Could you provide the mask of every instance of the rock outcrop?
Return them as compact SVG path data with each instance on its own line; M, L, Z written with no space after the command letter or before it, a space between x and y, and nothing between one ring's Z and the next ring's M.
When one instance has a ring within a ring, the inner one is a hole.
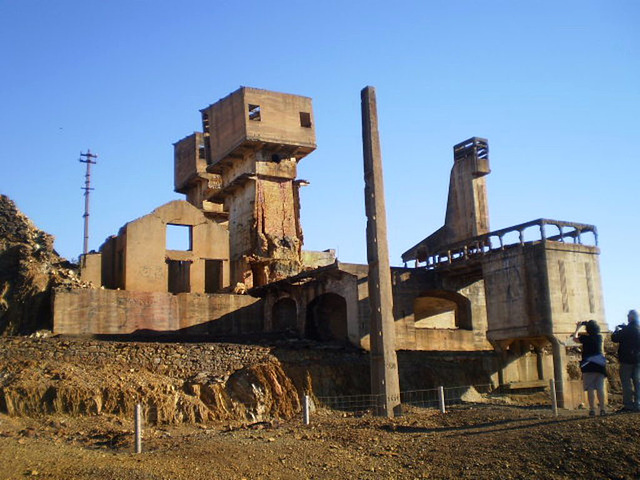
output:
M68 285L78 287L88 286L80 281L76 274L75 266L58 255L53 247L54 237L38 229L25 215L20 212L13 201L4 195L0 195L0 333L5 335L31 333L39 329L52 329L51 302L51 291L53 287Z

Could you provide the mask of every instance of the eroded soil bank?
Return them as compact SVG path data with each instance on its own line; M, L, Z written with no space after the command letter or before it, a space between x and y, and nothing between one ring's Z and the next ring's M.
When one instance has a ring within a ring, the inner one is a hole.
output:
M0 414L36 417L49 414L86 415L111 414L130 420L137 402L142 404L145 422L156 424L203 423L219 420L260 421L276 418L287 419L301 411L301 397L307 393L317 397L361 395L370 393L369 357L367 353L347 346L318 344L306 341L282 341L276 344L190 343L149 341L109 341L32 335L0 338ZM448 386L485 385L489 383L487 363L491 363L491 356L436 355L425 352L399 352L402 391L429 389L441 385ZM617 401L619 385L616 369L612 369L610 401Z

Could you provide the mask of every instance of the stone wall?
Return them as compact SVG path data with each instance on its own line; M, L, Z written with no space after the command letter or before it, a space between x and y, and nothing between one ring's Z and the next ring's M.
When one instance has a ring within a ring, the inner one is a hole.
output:
M219 343L171 343L106 341L53 337L48 338L6 337L0 339L0 361L17 361L26 360L40 363L50 361L61 361L88 366L101 366L107 364L122 371L145 370L173 377L188 378L204 373L208 375L222 377L247 366L275 360L268 347Z

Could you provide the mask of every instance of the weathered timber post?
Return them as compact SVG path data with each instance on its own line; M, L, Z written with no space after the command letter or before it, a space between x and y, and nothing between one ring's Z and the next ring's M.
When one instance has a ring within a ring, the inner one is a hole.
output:
M395 348L395 332L390 268L387 239L385 203L381 154L379 137L375 89L369 85L361 91L362 121L365 191L365 204L367 219L367 242L369 302L371 307L370 330L371 374L372 394L382 398L382 405L378 406L377 414L391 418L400 413L400 397L397 358Z

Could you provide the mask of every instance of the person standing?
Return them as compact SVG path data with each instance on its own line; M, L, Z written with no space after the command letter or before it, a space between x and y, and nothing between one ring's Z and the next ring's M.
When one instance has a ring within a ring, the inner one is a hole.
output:
M587 391L590 410L589 416L596 416L595 399L597 393L601 416L606 414L605 401L604 381L606 376L606 360L603 353L603 338L600 332L600 328L595 319L583 322L578 322L572 339L582 345L582 359L580 366L582 373L584 390ZM586 334L578 334L578 332L583 325L586 329Z
M638 322L638 312L635 310L630 310L628 314L628 325L618 325L612 335L612 341L619 344L618 352L618 356L620 364L620 377L622 385L623 395L623 406L622 411L640 411L640 326Z

